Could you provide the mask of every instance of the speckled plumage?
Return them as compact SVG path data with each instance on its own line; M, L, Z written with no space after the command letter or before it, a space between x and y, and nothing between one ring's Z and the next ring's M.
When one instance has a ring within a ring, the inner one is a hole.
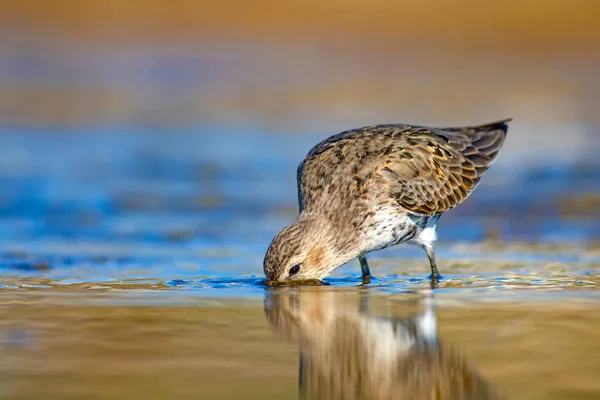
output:
M306 279L321 279L334 269L359 256L363 273L363 281L368 282L370 275L365 253L405 242L422 246L429 256L433 279L439 278L432 243L436 239L435 226L442 213L455 207L468 197L499 153L506 136L508 119L480 126L459 128L430 128L408 125L377 125L346 131L328 138L314 147L298 167L297 176L300 214L297 219L285 228L273 239L264 260L264 275L273 280ZM299 272L290 275L290 267L300 265Z

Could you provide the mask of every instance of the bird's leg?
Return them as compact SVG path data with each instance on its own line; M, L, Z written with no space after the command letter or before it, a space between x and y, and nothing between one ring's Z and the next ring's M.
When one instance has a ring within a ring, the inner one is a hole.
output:
M363 255L359 255L358 258L360 263L362 274L362 281L363 285L368 284L370 283L371 279L371 275L368 263L366 257Z
M431 272L430 278L432 282L432 286L433 288L435 282L437 285L437 283L441 277L438 271L435 259L435 256L433 247L430 243L429 245L423 245L423 249L424 249L428 257L430 262Z

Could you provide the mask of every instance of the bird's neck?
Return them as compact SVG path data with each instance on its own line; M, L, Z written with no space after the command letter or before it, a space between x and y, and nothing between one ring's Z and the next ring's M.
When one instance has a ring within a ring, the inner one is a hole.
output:
M295 223L300 225L305 231L308 236L307 240L319 246L324 248L327 259L327 264L340 266L355 258L362 253L358 236L358 232L351 232L345 231L337 226L325 216L308 212L303 212L298 217Z

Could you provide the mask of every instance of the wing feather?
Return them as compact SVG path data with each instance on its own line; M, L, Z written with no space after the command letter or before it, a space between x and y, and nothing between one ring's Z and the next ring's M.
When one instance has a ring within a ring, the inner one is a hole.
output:
M495 159L506 137L508 120L493 123L475 127L437 129L433 128L421 128L405 132L400 138L400 150L389 155L387 159L379 166L377 180L388 188L390 195L396 199L401 206L417 214L438 214L455 207L468 197Z
M508 119L480 126L453 128L430 128L407 125L375 125L343 132L326 139L314 147L298 167L297 178L300 211L331 198L331 193L363 194L368 190L377 190L376 197L381 200L392 199L402 207L416 214L436 215L455 207L468 197L497 156L506 136Z

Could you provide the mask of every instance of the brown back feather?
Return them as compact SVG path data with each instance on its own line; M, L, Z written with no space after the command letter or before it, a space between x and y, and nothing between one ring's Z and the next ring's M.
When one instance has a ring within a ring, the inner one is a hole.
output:
M438 214L455 207L468 197L497 156L506 136L508 119L486 125L471 127L437 129L420 127L405 131L399 140L398 151L391 154L379 168L379 173L376 179L379 183L387 186L391 195L405 208L418 214Z
M456 206L468 197L499 153L507 133L508 119L480 126L452 128L431 128L401 124L368 126L343 132L321 142L312 149L298 168L297 176L300 211L313 205L322 205L324 199L361 196L367 191L376 191L376 197L381 201L394 200L402 207L417 214L439 214Z

